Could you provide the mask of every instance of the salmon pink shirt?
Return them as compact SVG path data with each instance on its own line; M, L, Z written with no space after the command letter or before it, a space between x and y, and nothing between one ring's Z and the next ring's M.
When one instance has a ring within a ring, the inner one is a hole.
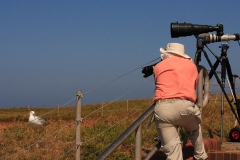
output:
M155 90L155 94L153 100L155 102L158 100L163 99L176 98L180 98L189 100L195 103L196 99L196 91L195 91L198 81L198 73L196 65L191 61L191 60L180 57L174 56L166 59L157 64L154 68Z

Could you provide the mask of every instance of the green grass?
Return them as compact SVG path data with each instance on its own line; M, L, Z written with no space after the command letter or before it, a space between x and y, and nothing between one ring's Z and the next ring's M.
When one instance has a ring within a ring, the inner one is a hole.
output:
M43 118L50 122L50 126L42 127L33 126L28 124L29 109L25 107L4 109L0 109L0 125L4 124L10 126L5 129L0 129L0 159L5 159L5 158L22 160L31 159L45 159L50 160L58 158L61 159L75 159L75 155L76 115L76 106L68 106L70 107L52 108L32 108L38 116L44 115ZM110 144L136 120L151 104L151 99L138 99L136 100L129 100L127 105L127 101L123 101L115 102L109 105L103 104L94 104L83 106L82 109L81 138L82 143L81 150L81 159L89 160L94 159ZM219 138L220 132L220 117L221 101L215 101L215 97L218 96L218 100L221 100L221 95L211 95L210 98L209 104L203 108L203 116L202 131L204 137ZM133 133L130 137L125 140L107 159L122 159L126 160L130 159L134 159L135 138ZM154 139L157 134L154 122L147 130L147 119L143 124L142 130L143 151L142 156L146 155L146 152L150 151L156 143ZM233 127L235 119L231 110L227 103L225 103L224 126L223 130L224 134L224 141L227 141L229 132ZM180 130L181 135L185 134L184 130ZM103 109L100 108L104 105Z

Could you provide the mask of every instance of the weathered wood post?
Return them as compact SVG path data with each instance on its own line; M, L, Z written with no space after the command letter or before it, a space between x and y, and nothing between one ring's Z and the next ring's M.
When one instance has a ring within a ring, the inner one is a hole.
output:
M81 115L81 106L82 98L82 94L81 90L78 90L77 92L76 99L77 97L76 113L76 160L80 160L80 151L81 141L80 137L81 125L81 120L82 122Z
M102 101L102 111L101 116L103 116L103 108L104 106Z
M58 118L59 116L59 109L60 107L58 103Z

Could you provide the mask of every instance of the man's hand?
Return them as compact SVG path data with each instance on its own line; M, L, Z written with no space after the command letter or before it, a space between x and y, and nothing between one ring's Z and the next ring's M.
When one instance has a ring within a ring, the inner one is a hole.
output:
M146 78L152 75L153 73L153 65L149 66L147 66L143 68L142 69L142 73L145 75L142 77Z

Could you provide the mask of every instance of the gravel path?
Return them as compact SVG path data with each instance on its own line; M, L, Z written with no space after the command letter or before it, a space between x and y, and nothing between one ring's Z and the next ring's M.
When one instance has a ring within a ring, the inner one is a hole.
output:
M236 151L240 151L240 142L223 142L221 146L222 148L222 150L232 151L232 150Z

